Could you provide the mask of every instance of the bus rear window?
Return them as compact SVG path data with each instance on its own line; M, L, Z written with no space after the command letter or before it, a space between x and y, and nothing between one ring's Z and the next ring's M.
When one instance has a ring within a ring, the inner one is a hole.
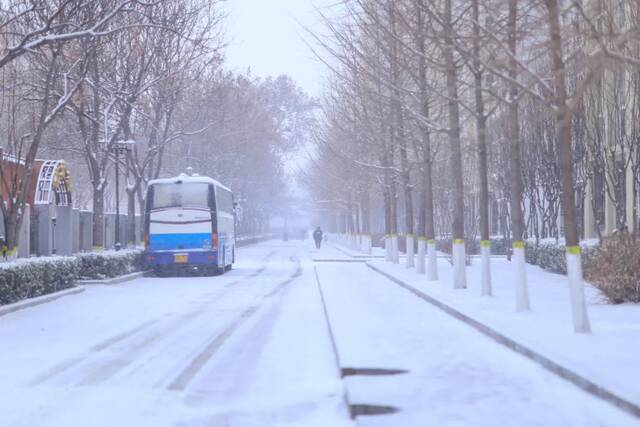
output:
M151 208L156 209L179 207L184 207L209 208L209 184L205 183L177 183L175 184L156 184L153 188L153 202Z

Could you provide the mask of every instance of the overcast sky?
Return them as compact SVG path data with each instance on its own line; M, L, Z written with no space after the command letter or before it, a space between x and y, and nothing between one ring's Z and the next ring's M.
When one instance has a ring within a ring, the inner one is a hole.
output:
M228 67L236 71L245 71L250 68L253 74L259 76L275 76L281 74L287 74L294 78L298 84L313 96L319 96L323 78L324 69L301 38L309 39L303 27L307 27L317 30L322 29L313 6L321 7L336 3L336 0L228 0L226 7L229 13L228 33L231 43L226 52Z

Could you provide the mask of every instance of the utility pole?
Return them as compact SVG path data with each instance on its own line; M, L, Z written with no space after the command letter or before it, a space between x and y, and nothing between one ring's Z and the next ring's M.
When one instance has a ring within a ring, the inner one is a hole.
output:
M122 246L120 240L120 200L119 177L119 157L121 152L126 155L135 143L133 140L128 140L124 141L119 141L114 144L115 156L115 183L116 207L115 230L115 246L116 252L120 250Z

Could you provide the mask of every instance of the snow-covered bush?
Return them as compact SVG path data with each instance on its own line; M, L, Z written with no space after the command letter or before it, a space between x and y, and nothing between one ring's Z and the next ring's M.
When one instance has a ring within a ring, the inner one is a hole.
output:
M134 272L139 271L143 268L143 255L142 251L136 250L123 250L121 251L110 251L81 254L77 257L80 264L80 274L79 279L102 279L115 277Z
M586 278L599 289L609 302L616 304L627 302L640 303L640 236L627 233L620 233L604 240L600 247L596 249L589 263L585 269Z
M14 302L24 299L40 296L73 286L79 272L79 264L75 258L69 257L49 257L36 259L20 260L5 264L0 266L0 305Z
M100 279L117 276L141 270L143 266L143 260L142 251L110 251L78 255L73 257L49 257L22 259L6 263L0 265L0 305L12 303L28 298L36 297L72 287L77 280L84 279Z
M507 246L505 239L498 237L494 237L490 239L491 245L491 253L495 255L505 255ZM466 253L469 255L476 255L480 253L480 241L477 239L465 239L466 249ZM446 253L451 254L452 250L452 243L451 239L440 239L436 241L437 250Z

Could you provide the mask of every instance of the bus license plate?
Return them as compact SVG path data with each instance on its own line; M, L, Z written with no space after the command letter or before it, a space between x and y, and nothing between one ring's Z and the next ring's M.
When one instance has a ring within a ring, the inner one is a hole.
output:
M177 255L174 255L174 262L176 263L180 263L185 264L183 263L188 263L188 255L186 254L181 254Z

